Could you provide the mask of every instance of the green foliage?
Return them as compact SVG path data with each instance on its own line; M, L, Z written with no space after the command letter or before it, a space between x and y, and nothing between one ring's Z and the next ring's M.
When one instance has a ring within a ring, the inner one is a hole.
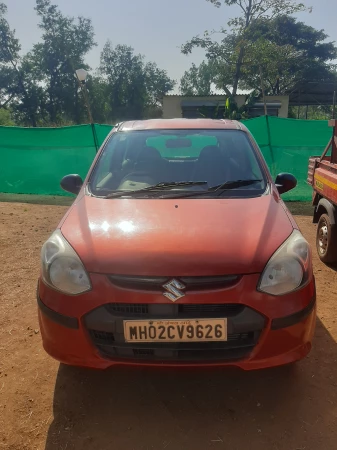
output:
M289 112L288 117L296 119L319 120L328 120L332 118L332 106L311 106L305 107L307 106L295 107L294 106L289 108Z
M187 54L191 53L195 47L204 49L207 60L215 63L212 80L217 89L222 89L226 94L235 96L239 87L246 89L261 89L260 70L267 79L266 91L273 93L279 93L292 86L299 80L307 79L311 76L323 78L331 74L331 67L328 63L336 56L336 49L333 44L324 42L327 37L324 33L295 20L290 15L306 9L304 4L291 0L206 0L219 8L223 6L235 6L240 15L231 19L219 32L222 36L221 40L213 38L214 32L205 32L203 36L196 36L182 46L182 53Z
M334 43L328 41L325 33L296 20L290 15L306 8L296 0L205 0L217 7L232 7L240 13L220 30L220 38L214 36L214 32L205 32L203 36L196 36L182 46L182 52L189 55L195 47L204 48L206 60L199 66L194 65L182 76L180 90L183 95L210 95L216 90L224 91L230 102L224 113L221 108L214 112L218 116L241 118L246 117L249 106L238 108L233 100L239 88L253 91L247 102L261 93L261 71L263 75L265 94L281 95L298 83L336 81L336 68L333 63L337 58L337 50ZM0 109L2 115L9 114L17 124L28 126L55 126L87 122L86 107L74 73L80 67L90 69L85 63L86 54L95 46L93 26L90 19L82 17L68 17L50 0L36 0L36 9L42 34L40 39L27 54L21 56L21 46L6 19L7 7L0 1ZM142 55L135 54L134 49L125 45L113 45L108 41L102 51L99 69L88 77L87 85L93 117L96 122L114 123L118 120L162 117L162 97L173 89L175 82L153 62L147 62ZM316 109L311 115L319 117L323 112Z
M291 0L213 0L206 0L218 8L222 6L222 4L226 6L236 6L240 8L241 12L241 16L231 19L229 23L233 23L237 26L246 28L249 25L255 20L262 18L268 19L272 19L282 14L289 15L308 9L311 13L311 8L307 8L303 3Z
M245 102L240 108L233 97L228 97L226 102L226 106L224 116L224 118L234 120L242 120L250 118L249 112L249 108L255 104L258 99L260 94L258 91L254 90L250 94L246 95Z
M200 107L198 111L201 117L215 119L224 119L222 118L233 120L242 120L250 118L250 107L255 104L259 97L259 92L253 90L251 93L245 96L245 101L243 105L239 107L236 101L232 96L228 96L224 102L219 102L213 107Z
M42 32L41 40L24 56L20 56L21 47L6 19L7 9L5 3L0 3L0 108L10 107L16 123L26 126L55 126L84 123L88 120L86 106L74 72L79 68L90 69L85 63L86 54L95 46L93 25L90 18L79 17L75 18L64 15L52 0L36 0L36 12L39 18L39 27ZM155 63L145 62L143 56L134 54L133 48L119 45L114 48L108 42L102 52L100 69L88 78L87 86L94 120L103 123L113 123L117 119L129 119L153 116L160 117L162 97L174 87L175 82L168 77L166 72L157 67Z
M163 96L174 88L175 82L168 77L166 71L159 69L155 63L145 61L143 56L135 54L133 48L123 45L118 45L114 48L109 40L105 45L101 54L101 63L99 71L104 80L99 81L102 95L101 97L101 106L104 111L109 122L117 120L124 120L131 117L135 119L141 119L152 110L153 111L160 106Z
M108 82L101 77L97 74L89 77L87 83L92 114L95 122L98 123L113 124L111 117L111 112L108 99Z
M261 90L261 75L262 73L265 92L266 94L277 95L284 93L284 90L295 85L296 81L300 79L298 71L292 70L301 56L301 52L297 51L293 46L285 44L280 46L262 37L254 41L247 41L245 47L247 51L242 66L242 77L240 86L245 89L255 88Z
M197 95L201 96L205 96L212 95L212 85L214 77L214 64L203 62L198 67L193 63L190 69L185 72L180 82L180 91L182 95L189 96Z
M316 30L312 27L306 25L302 22L298 22L295 18L282 15L270 21L260 20L256 22L247 35L248 57L244 60L242 81L241 86L245 88L256 87L260 85L259 72L258 68L262 66L266 91L270 95L279 95L284 93L299 82L304 83L308 81L333 81L335 77L335 65L331 62L337 58L337 49L334 44L325 40L329 37L321 30Z
M19 53L21 48L19 42L15 37L15 33L11 29L5 17L8 8L2 3L0 5L0 106L3 108L9 105L13 111L13 114L19 123L28 124L33 126L37 126L37 112L40 107L39 97L41 93L42 88L36 84L34 72L34 66L32 65L28 55L21 59Z
M15 33L10 28L6 18L7 8L4 3L0 3L0 107L4 107L13 99L17 92L18 78L17 76L16 65L19 58L19 53L21 48L19 42L15 37Z
M0 126L15 126L15 124L11 117L11 112L6 109L0 109Z
M82 99L78 94L78 86L74 74L75 70L80 67L85 67L84 56L95 46L93 29L91 20L81 17L76 18L64 16L59 10L57 6L52 4L50 0L36 0L36 11L40 19L39 27L42 31L42 41L34 46L28 57L35 72L35 79L37 83L42 83L44 87L44 97L40 99L43 106L43 120L52 124L57 124L64 119L63 115L69 120L79 123L83 121L83 114Z

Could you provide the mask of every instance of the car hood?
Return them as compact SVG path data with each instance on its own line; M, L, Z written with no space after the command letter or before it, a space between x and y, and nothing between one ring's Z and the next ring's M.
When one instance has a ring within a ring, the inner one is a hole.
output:
M266 195L258 198L232 199L101 199L88 196L84 196L73 205L64 220L60 225L62 233L78 254L89 272L147 276L201 276L235 274L260 273L273 253L289 236L293 230L293 225L280 199L275 195Z

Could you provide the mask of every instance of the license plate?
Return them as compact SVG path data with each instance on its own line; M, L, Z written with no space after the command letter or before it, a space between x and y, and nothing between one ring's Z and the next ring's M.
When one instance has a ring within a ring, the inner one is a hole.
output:
M124 321L124 334L126 342L136 342L141 343L152 342L195 342L206 341L210 342L215 341L227 341L227 319L199 319L197 320L164 320L142 321L133 320L131 321Z

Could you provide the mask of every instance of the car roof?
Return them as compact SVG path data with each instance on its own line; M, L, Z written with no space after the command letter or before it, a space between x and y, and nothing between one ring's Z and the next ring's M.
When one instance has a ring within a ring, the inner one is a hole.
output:
M168 129L172 130L173 129L217 129L240 130L248 132L247 128L244 125L237 121L220 119L219 120L207 119L188 119L179 118L175 119L156 119L133 121L128 121L118 125L118 131L154 130L159 129L163 130Z

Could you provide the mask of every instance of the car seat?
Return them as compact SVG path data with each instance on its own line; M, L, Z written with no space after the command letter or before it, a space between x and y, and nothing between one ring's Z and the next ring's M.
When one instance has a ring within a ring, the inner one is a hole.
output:
M227 180L227 173L226 160L220 148L214 145L210 145L203 148L196 163L196 165L193 177L194 181L207 181L209 187L219 185Z
M118 189L125 190L123 189L130 190L140 189L145 186L156 184L162 181L167 181L162 177L165 177L166 161L161 156L158 150L153 147L146 146L141 149L133 166L133 170L122 179Z

